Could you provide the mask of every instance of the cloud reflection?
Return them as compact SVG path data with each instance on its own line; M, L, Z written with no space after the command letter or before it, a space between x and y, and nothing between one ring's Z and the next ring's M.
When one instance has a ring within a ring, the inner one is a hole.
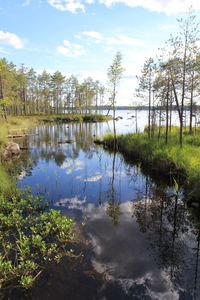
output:
M132 202L127 202L120 205L120 225L114 227L106 212L107 210L107 205L96 207L92 205L83 208L83 214L87 220L87 231L89 234L94 250L94 256L92 260L93 266L98 273L102 273L107 280L117 281L121 286L126 294L131 294L132 297L139 296L133 293L136 293L140 290L140 294L141 299L180 299L177 291L173 290L173 285L166 273L159 269L154 259L150 250L150 243L146 236L141 232L137 223L132 213Z

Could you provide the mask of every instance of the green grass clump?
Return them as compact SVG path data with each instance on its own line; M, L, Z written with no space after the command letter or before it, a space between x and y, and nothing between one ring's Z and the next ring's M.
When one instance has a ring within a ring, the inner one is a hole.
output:
M169 143L167 144L165 143L164 134L164 127L162 132L160 140L156 137L149 139L146 132L139 134L135 134L117 135L117 144L119 151L128 156L134 158L138 159L144 162L148 162L150 163L159 170L162 170L161 163L164 161L167 166L173 165L174 170L180 171L186 174L188 182L191 183L198 182L200 179L200 135L193 136L189 135L185 132L183 139L183 145L181 148L179 145L179 138L177 134L178 132L177 128L173 128L169 138ZM111 134L104 136L104 141L107 147L111 148L114 144L114 136Z
M15 189L15 185L14 180L9 177L1 164L0 165L0 196L1 194L6 195L10 195L13 191Z
M152 159L153 151L156 147L156 144L148 140L146 134L127 134L125 135L117 135L117 145L119 150L121 151L125 154L136 158L144 160L148 160ZM104 141L105 143L108 147L112 147L114 144L114 138L112 134L107 134L109 135L104 136Z

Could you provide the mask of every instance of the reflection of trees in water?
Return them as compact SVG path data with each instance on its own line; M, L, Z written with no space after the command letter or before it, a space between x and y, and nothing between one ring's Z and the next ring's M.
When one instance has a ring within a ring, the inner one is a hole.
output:
M99 174L103 175L102 161L102 157L103 153L101 148L99 151L96 151L96 154L98 158L99 163L99 167L97 171L99 172ZM98 205L101 205L102 203L102 180L103 176L102 175L99 181L99 190Z
M112 219L113 225L115 225L115 226L119 224L120 210L120 198L117 194L115 187L115 173L117 173L118 165L116 165L116 155L117 151L116 136L116 131L115 134L115 139L114 146L113 151L114 149L112 163L111 176L109 184L109 188L107 192L107 212L108 216ZM120 174L120 184L121 182L121 171Z
M195 258L194 270L195 268L194 276L194 298L195 300L198 299L198 283L199 279L198 281L199 273L198 275L199 271L198 273L199 262L200 246L200 226L199 226L200 224L198 224L197 235L196 243L196 247L192 250L194 250Z
M165 190L154 189L153 194L153 198L147 197L144 199L137 202L133 203L133 213L138 223L140 231L146 233L150 242L151 250L156 262L161 269L166 272L170 279L176 285L181 280L186 280L182 277L187 276L187 268L189 273L195 272L193 283L189 282L185 283L192 289L195 295L197 288L197 282L199 251L200 232L199 227L195 230L195 234L197 241L197 245L192 250L192 245L188 245L187 236L193 229L188 217L188 212L183 202L179 199L178 194L167 195ZM196 260L194 255L196 252ZM195 266L193 266L194 260L195 262Z
M118 224L119 226L119 218L121 213L120 212L120 203L118 202L108 202L107 205L107 212L108 216L112 219L113 225L117 226Z
M67 124L51 125L44 125L32 130L31 134L26 141L26 145L23 144L22 146L30 149L31 160L34 162L40 160L38 159L43 159L47 162L54 159L58 166L61 166L67 158L76 159L79 155L80 150L82 150L87 154L87 158L91 159L93 155L93 151L91 150L91 146L93 143L94 135L96 135L97 128L95 124L87 123L74 123L76 124L65 125Z
M199 289L200 281L199 261L200 251L200 210L192 209L191 210L189 216L189 220L195 225L193 229L193 232L196 238L195 241L193 248L192 247L193 253L193 258L192 262L194 270L193 275L191 279L191 281L193 285L193 294L194 300L195 300L199 299L200 295L200 287Z

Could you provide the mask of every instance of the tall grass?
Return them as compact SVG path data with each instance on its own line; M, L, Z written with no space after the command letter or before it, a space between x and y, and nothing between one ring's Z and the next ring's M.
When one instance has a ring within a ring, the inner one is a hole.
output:
M183 145L184 146L180 147L178 141L177 129L174 127L169 139L169 143L167 145L165 144L164 135L162 134L159 142L156 136L150 140L145 132L140 134L135 134L117 135L117 143L119 151L128 156L134 158L136 158L142 161L150 162L157 165L157 168L159 168L159 162L163 161L163 160L174 165L177 170L183 170L186 174L189 182L196 182L200 180L200 135L192 136L189 135L185 132L183 139ZM114 142L114 136L110 134L105 136L104 137L104 141L107 147L111 148Z
M1 164L0 165L0 195L2 194L7 196L11 194L12 194L15 189L15 185L14 180L10 178Z

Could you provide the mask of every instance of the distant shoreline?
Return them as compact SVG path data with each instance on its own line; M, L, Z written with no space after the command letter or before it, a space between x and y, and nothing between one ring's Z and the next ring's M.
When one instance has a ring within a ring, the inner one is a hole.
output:
M118 110L149 110L149 107L147 106L116 106L115 109ZM97 111L102 110L108 110L113 111L111 110L113 109L108 106L103 106L99 107L91 107L90 110L92 111L99 110ZM157 107L151 107L151 111L154 110L165 110L167 109L163 106L159 106ZM178 110L177 109L177 108L174 104L172 107L173 112L174 111ZM188 110L190 109L189 106L185 106L184 109L184 110ZM195 108L198 110L199 108L200 110L200 106L198 104Z

